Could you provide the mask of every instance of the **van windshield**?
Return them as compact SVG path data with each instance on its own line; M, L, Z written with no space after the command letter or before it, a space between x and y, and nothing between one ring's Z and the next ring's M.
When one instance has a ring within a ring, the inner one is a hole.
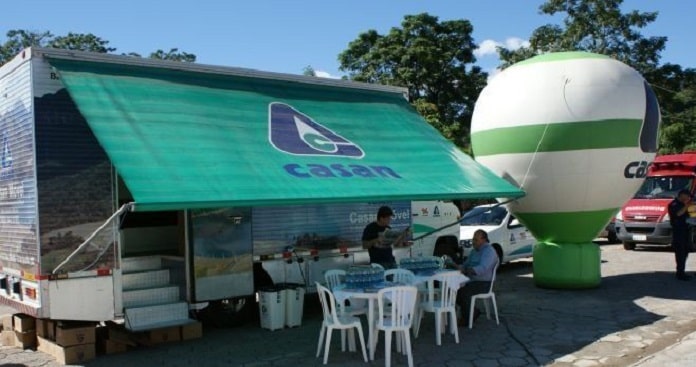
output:
M642 185L633 198L640 199L647 199L674 198L680 189L685 189L689 190L692 186L692 177L686 176L665 176L661 177L647 177Z
M507 215L507 209L501 206L496 207L476 207L465 213L460 222L461 225L500 225Z

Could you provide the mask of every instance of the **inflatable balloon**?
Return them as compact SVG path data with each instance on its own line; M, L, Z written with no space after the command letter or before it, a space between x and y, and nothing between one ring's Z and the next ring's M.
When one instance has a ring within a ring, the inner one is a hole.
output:
M599 247L591 241L618 210L637 190L645 177L647 165L654 157L657 150L658 130L661 118L656 97L649 85L636 70L607 56L584 52L563 52L543 54L515 64L494 77L478 97L473 114L471 139L475 159L526 191L527 196L510 204L510 209L530 230L539 241L534 250L534 279L537 286L555 288L586 288L599 286L601 276Z

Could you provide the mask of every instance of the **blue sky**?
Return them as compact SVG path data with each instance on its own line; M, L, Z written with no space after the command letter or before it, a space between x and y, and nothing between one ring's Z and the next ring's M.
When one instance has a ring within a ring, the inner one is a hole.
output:
M4 42L6 32L11 29L23 29L35 31L50 31L55 35L64 35L69 32L92 33L110 42L109 46L117 48L117 53L137 52L146 55L158 49L168 50L173 47L195 54L198 63L251 68L260 70L298 74L309 64L321 75L341 76L337 56L361 33L372 28L385 35L391 27L399 27L404 16L426 12L442 20L469 19L474 27L473 37L480 46L477 64L488 71L494 70L499 61L490 46L496 44L518 45L528 39L534 29L546 23L557 23L556 19L538 13L538 7L544 0L490 0L486 1L462 0L355 0L339 2L312 0L263 0L247 1L213 0L182 1L122 0L118 1L96 0L5 0L0 11L0 42ZM646 36L667 36L669 40L661 61L675 63L687 67L695 67L696 48L691 44L696 28L693 17L696 12L696 1L686 0L655 1L651 0L624 0L624 10L659 11L658 19L642 31Z

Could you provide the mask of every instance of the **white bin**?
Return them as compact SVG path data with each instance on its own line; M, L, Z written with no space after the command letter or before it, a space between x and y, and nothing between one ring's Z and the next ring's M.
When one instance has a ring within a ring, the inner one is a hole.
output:
M261 327L270 330L275 330L284 328L285 323L286 303L286 291L279 288L265 288L258 291L260 319Z
M285 314L285 325L288 327L300 326L302 322L303 312L303 306L306 289L299 284L285 284L283 292L285 292L286 303Z

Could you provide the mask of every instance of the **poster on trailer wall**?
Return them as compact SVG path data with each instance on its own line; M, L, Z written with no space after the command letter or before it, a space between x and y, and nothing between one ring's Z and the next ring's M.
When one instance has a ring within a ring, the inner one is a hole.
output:
M366 225L375 220L378 208L383 205L387 205L391 207L394 213L391 223L392 230L402 230L410 225L411 215L411 205L409 201L391 202L351 203L292 206L264 207L252 208L253 222L252 236L253 240L254 255L263 255L283 252L288 247L325 250L336 249L342 246L350 248L361 247L362 232Z

